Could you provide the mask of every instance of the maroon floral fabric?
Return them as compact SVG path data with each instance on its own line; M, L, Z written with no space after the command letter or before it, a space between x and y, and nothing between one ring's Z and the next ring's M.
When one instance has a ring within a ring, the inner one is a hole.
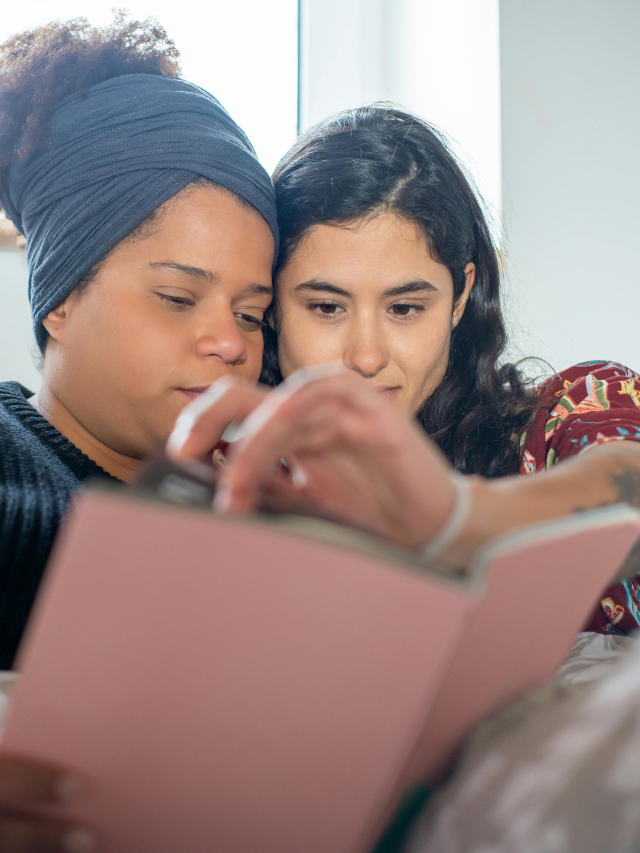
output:
M617 363L596 361L578 364L553 376L541 386L543 406L525 437L525 446L520 473L526 475L550 468L564 460L605 442L625 440L640 441L640 375ZM607 588L583 630L625 635L640 627L640 574Z

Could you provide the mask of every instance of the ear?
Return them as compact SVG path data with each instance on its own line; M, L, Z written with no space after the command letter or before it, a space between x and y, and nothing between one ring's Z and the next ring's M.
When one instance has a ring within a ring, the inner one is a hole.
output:
M42 323L51 338L59 343L63 343L65 328L71 312L73 300L71 293L65 300L43 318Z
M476 269L474 264L470 262L465 267L465 287L462 293L455 302L452 317L452 329L456 327L463 315L470 293L475 281L475 273Z

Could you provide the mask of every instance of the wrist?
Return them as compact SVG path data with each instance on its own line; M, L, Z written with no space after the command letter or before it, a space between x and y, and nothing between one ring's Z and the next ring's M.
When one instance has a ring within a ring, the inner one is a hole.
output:
M458 539L466 526L472 509L473 498L468 478L454 473L448 480L453 492L453 499L443 521L429 537L428 541L421 549L421 557L425 560L439 560Z
M457 507L458 523L453 531L455 535L440 543L440 547L430 549L430 545L438 546L437 536L432 539L423 552L426 557L436 558L440 562L461 568L468 567L478 550L491 539L501 532L499 522L502 515L500 504L501 496L493 487L491 482L479 476L465 476L458 479L458 500L450 518L451 522L456 522L455 513Z

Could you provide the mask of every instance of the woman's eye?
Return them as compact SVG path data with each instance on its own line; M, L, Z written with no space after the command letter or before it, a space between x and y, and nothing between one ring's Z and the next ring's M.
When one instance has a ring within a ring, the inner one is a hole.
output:
M326 302L310 303L310 309L320 316L330 318L344 312L344 308L338 304Z
M255 331L259 329L264 325L264 321L262 319L252 315L244 313L236 313L236 322L241 329L248 331Z
M415 316L416 314L425 310L424 306L415 305L403 303L397 303L390 306L388 310L395 316L401 318Z
M157 294L169 309L176 311L185 310L191 307L195 304L192 300L185 297L174 296L162 293Z

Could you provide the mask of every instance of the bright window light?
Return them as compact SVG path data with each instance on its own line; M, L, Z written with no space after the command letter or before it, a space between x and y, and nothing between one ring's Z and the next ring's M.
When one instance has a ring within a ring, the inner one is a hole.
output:
M133 0L124 7L135 18L155 17L165 28L180 50L183 77L212 93L247 133L265 167L270 172L295 139L297 120L297 0L211 0L204 4L194 0L171 0ZM113 0L22 0L11 8L7 2L0 19L0 42L11 35L56 19L63 20L83 16L96 25L106 25L112 18Z
M474 179L494 223L495 236L500 240L501 183L499 21L499 0L301 0L301 124L304 128L337 111L378 100L391 101L434 124L447 135L454 151Z

